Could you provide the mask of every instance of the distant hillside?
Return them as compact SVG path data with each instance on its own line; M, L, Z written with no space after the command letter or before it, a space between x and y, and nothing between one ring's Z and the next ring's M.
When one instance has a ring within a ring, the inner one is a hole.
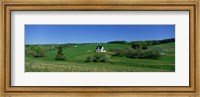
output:
M167 54L175 54L175 42L170 42L172 43L166 43L157 45L153 45L148 47L150 49L157 49L162 51Z

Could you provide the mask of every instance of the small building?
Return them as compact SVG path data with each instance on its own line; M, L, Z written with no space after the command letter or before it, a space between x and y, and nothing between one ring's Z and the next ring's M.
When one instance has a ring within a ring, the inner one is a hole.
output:
M96 48L96 52L106 52L106 49L105 51L103 46L97 46Z
M160 55L165 55L165 51L164 53L162 49L158 49L158 50L160 53Z
M164 52L160 52L160 55L165 55L165 53Z

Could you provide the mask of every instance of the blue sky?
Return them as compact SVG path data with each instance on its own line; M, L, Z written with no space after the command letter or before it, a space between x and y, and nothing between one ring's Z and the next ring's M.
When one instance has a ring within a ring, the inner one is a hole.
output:
M175 38L175 25L25 25L25 44L52 44L73 43L88 43L107 42L117 40L134 41L155 40L160 40L170 38Z

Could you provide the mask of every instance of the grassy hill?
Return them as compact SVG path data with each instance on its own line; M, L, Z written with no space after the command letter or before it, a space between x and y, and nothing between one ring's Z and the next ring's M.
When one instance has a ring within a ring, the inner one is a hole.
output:
M156 45L150 46L149 49L157 49L161 50L167 54L169 54L174 55L175 53L175 42L170 42L172 43L168 43Z
M175 58L174 54L175 50L175 43L165 43L167 44L163 44L151 46L150 45L149 49L162 49L162 51L167 53L168 54L162 56L157 59L132 59L125 57L121 57L111 56L110 62L106 63L100 63L91 62L89 63L85 62L86 57L90 55L96 54L96 52L94 52L95 49L98 44L78 45L77 44L77 47L64 48L63 52L66 58L66 60L61 61L57 61L56 62L55 57L57 53L57 50L55 50L47 51L45 56L37 58L28 56L25 57L25 71L28 72L174 72L175 70ZM100 44L107 50L113 48L119 48L130 47L130 45L122 44ZM110 52L104 52L110 55L112 55L112 53Z

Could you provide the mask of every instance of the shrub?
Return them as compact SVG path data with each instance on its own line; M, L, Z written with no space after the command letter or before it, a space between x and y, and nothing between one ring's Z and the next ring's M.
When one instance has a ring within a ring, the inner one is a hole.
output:
M35 47L34 50L36 53L35 57L43 57L45 54L45 49L43 47L37 46L39 47Z
M148 50L136 49L135 51L138 53L137 58L148 58L146 51Z
M86 62L92 62L93 61L93 57L92 56L88 56L85 61Z
M133 50L129 50L126 55L127 57L132 58L138 58L140 50L136 50L132 49Z
M150 58L155 59L159 57L160 57L160 52L157 50L148 50L147 52L146 50L147 57Z
M65 56L63 55L58 54L55 59L56 60L65 60Z
M160 55L159 51L155 50L145 50L139 49L135 49L130 51L126 54L127 57L132 58L148 58L155 59L159 57L160 57Z
M124 49L116 49L114 55L115 56L122 56L126 55L126 50Z
M41 57L45 56L45 51L44 47L38 46L32 46L28 49L26 49L26 54L29 56L37 57Z
M35 57L36 56L36 52L32 50L28 50L26 53L28 57L29 56Z
M100 53L96 53L98 54L93 55L93 62L99 62L102 56Z
M105 62L105 63L109 62L110 56L106 54L103 54L101 57L100 62Z
M109 62L110 56L106 54L102 53L98 53L92 56L88 56L85 61L86 62L93 62L91 61L96 62L105 62L105 63Z

